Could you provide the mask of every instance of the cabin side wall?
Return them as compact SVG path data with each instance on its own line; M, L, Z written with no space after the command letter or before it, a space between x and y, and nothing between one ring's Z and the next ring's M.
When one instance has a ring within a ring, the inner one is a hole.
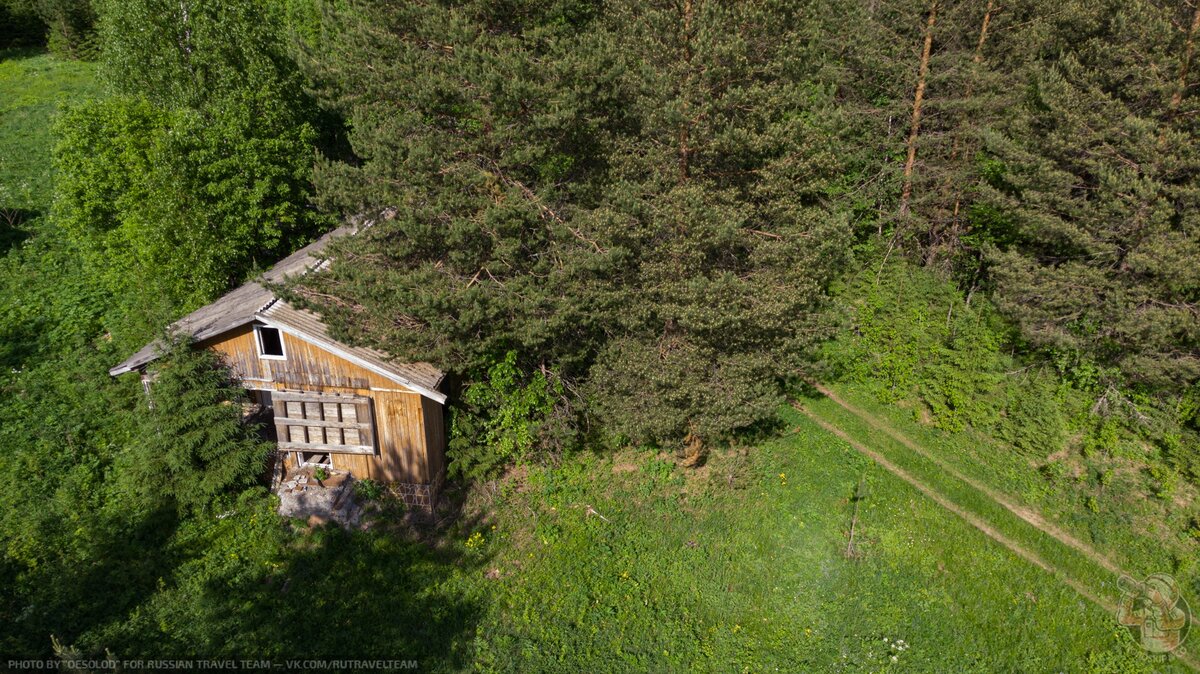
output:
M422 397L421 401L426 445L428 449L429 463L429 474L431 483L439 486L445 477L446 465L446 449L448 434L445 425L445 407L435 401Z
M377 446L376 455L331 454L334 468L352 471L355 476L395 484L411 505L430 506L444 466L445 441L441 405L405 388L393 381L289 334L282 333L285 357L281 360L259 358L253 326L246 326L199 344L220 353L236 378L252 389L358 395L371 398Z

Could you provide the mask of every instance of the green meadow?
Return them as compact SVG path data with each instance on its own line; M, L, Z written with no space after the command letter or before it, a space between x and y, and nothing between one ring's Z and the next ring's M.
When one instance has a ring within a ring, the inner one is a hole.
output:
M1142 653L1109 613L1085 600L1054 576L1024 561L795 412L783 413L793 432L747 453L720 454L700 470L681 469L651 454L573 460L556 469L536 470L502 484L487 518L477 529L457 532L466 554L482 557L488 609L475 637L477 663L487 670L549 671L568 667L591 671L1040 671L1152 671L1169 666ZM846 550L856 507L854 548ZM1032 532L1015 531L1022 543L1036 538Z
M102 94L102 87L97 81L95 64L65 60L33 50L0 50L0 189L4 197L0 204L7 208L23 208L40 213L49 206L51 199L51 150L53 146L50 130L50 122L60 106L69 102L76 103Z
M91 634L83 643L132 655L168 652L254 652L268 658L310 657L348 649L364 657L409 658L431 671L719 671L1132 672L1187 671L1180 663L1147 656L1111 614L1072 590L1058 573L1048 573L1010 551L796 412L784 411L788 434L749 450L717 452L701 468L685 469L655 453L624 452L613 456L577 455L554 467L525 468L457 495L462 511L438 531L400 526L385 518L366 531L343 532L335 527L308 529L299 520L279 525L269 507L249 498L234 515L217 523L189 525L176 546L205 551L162 581L157 593L127 620ZM1033 530L986 511L1003 534L1093 583L1111 580ZM335 630L292 631L316 607Z

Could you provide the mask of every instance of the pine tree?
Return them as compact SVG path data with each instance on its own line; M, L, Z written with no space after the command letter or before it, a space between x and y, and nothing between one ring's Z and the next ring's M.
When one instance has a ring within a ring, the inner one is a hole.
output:
M1010 102L1011 83L1004 63L1003 46L992 36L997 30L1003 35L1023 12L1020 1L999 6L995 3L928 2L920 49L914 48L912 86L906 117L909 121L893 245L902 246L911 258L944 271L974 273L971 257L959 259L965 251L962 236L966 227L964 202L969 202L979 173L973 159L985 127L1002 117Z
M610 429L636 441L674 442L687 435L709 443L770 417L781 400L779 382L802 366L802 353L822 334L815 316L825 284L836 268L848 231L846 220L829 211L827 197L839 166L836 142L839 121L829 89L818 84L811 45L817 25L805 7L768 2L722 3L695 0L691 2L611 3L604 17L637 82L630 112L638 118L637 133L623 138L613 156L615 182L590 231L633 252L627 275L613 292L621 299L611 339L590 372L591 407Z
M846 220L829 214L825 201L838 166L835 142L838 120L830 90L818 83L808 47L817 24L801 9L770 3L608 3L600 14L590 5L489 5L366 7L340 14L328 34L341 36L315 74L329 101L346 111L359 164L326 165L319 180L327 202L343 209L386 211L386 217L346 245L329 273L308 277L292 298L311 302L333 320L344 338L366 340L402 358L421 358L464 376L482 372L512 349L525 371L546 368L586 396L590 411L613 432L641 441L673 442L690 432L712 440L768 417L780 399L779 379L794 372L800 354L819 334L813 315L845 241ZM649 396L660 415L641 403Z
M846 0L834 3L813 3L807 12L811 19L813 36L809 43L814 67L819 68L818 80L833 88L845 124L839 139L842 173L838 188L846 195L856 234L862 239L896 235L898 203L903 190L903 173L910 125L913 105L930 5L924 0Z
M168 354L157 362L148 405L140 410L138 437L121 463L126 489L152 500L165 498L184 510L196 510L215 506L234 493L253 485L263 474L265 462L273 447L243 420L244 389L232 379L215 354L208 350L194 349L185 341L176 341Z
M1041 16L1026 32L1023 101L988 140L984 162L986 182L971 216L979 236L988 242L998 304L1015 320L1032 346L1060 351L1067 358L1109 369L1109 384L1131 383L1158 388L1183 386L1200 376L1200 323L1197 318L1200 281L1193 262L1200 250L1200 222L1198 215L1200 157L1194 144L1198 103L1188 82L1192 12L1161 8L1149 2L1065 3L1058 12Z
M346 242L346 251L328 274L314 276L296 299L338 298L323 305L347 335L372 341L400 357L427 359L455 372L484 371L511 349L518 351L522 368L551 364L569 371L598 338L586 288L607 273L618 253L602 250L573 223L576 203L586 204L606 169L603 148L609 128L623 123L612 87L611 57L596 54L595 38L584 37L593 9L587 2L544 8L538 2L499 7L483 2L449 5L362 6L327 17L330 42L313 67L324 100L346 114L355 161L326 163L317 174L322 202L342 212L387 212L371 229Z

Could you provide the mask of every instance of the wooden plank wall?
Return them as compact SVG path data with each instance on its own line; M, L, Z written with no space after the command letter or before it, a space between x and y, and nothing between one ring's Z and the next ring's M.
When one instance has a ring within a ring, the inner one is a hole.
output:
M429 464L429 477L431 481L435 481L440 477L444 477L446 447L448 436L445 426L445 408L440 404L432 400L422 397L421 401L423 414L423 422L425 433L425 443L428 448Z
M220 353L233 372L248 388L362 395L373 398L378 451L377 455L333 454L334 467L350 471L358 477L368 477L379 481L429 484L444 467L445 436L441 405L414 392L404 390L400 384L283 332L286 360L259 359L253 327L247 326L200 344Z

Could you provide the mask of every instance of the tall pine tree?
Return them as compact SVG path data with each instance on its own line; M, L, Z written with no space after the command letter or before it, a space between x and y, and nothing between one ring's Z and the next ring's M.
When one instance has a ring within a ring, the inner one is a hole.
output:
M1194 263L1199 250L1200 155L1194 143L1200 100L1190 95L1188 38L1193 13L1142 2L1066 3L1055 13L1041 13L1023 35L1026 60L1019 72L1024 85L1021 103L988 139L984 164L985 182L972 216L980 237L988 240L997 300L1033 346L1055 349L1076 360L1111 368L1107 383L1177 388L1200 377L1200 321L1197 316L1200 286Z
M814 18L787 3L607 3L602 13L587 3L553 5L464 2L443 6L361 7L339 14L326 30L337 39L315 71L328 99L349 117L357 163L328 165L320 172L323 198L342 209L386 211L382 221L346 244L329 273L312 276L292 292L328 314L344 338L368 341L402 358L421 358L468 377L515 350L524 369L546 369L567 381L609 431L639 441L675 442L689 433L712 440L770 416L780 399L780 381L799 366L799 356L821 333L813 318L845 240L846 220L830 214L825 202L838 166L835 142L838 120L830 89L817 83L812 53Z
M725 3L693 0L681 2L610 2L603 17L631 76L630 112L637 120L636 133L622 137L612 156L613 184L587 229L607 244L630 250L627 269L611 291L621 309L612 316L609 340L590 373L591 405L608 428L638 441L670 442L689 435L709 443L771 416L781 400L780 382L803 365L803 354L822 334L816 317L825 284L836 270L848 233L847 221L829 210L827 200L839 167L836 142L840 122L830 89L817 82L816 18L804 4L768 2Z

